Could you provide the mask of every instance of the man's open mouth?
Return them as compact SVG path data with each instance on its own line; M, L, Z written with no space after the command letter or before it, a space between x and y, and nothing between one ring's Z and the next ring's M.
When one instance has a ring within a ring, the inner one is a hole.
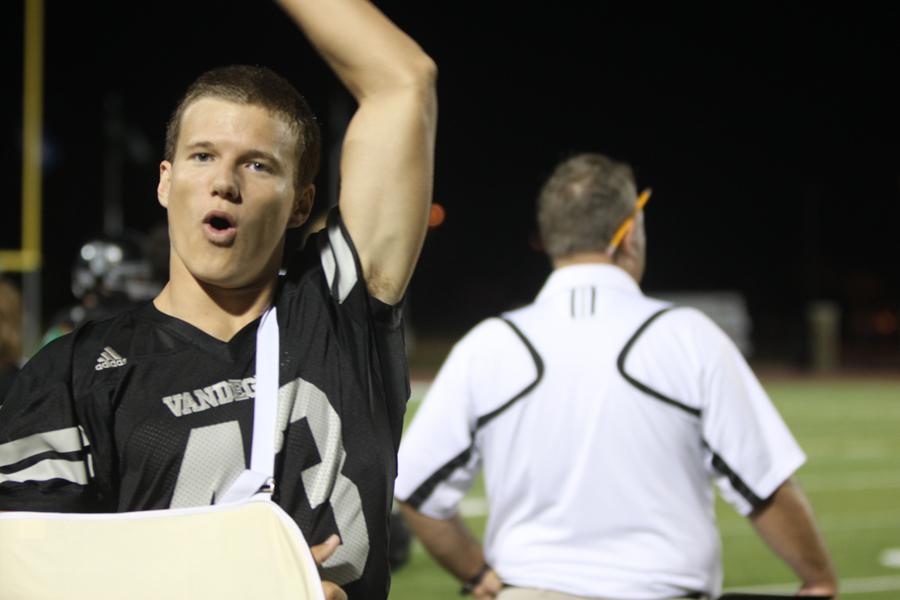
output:
M209 211L203 220L204 230L207 239L213 244L223 246L230 246L234 241L237 235L236 219L231 215L223 211Z
M210 211L204 219L204 224L208 225L213 229L219 231L225 231L234 227L235 227L235 219L230 214L219 211Z

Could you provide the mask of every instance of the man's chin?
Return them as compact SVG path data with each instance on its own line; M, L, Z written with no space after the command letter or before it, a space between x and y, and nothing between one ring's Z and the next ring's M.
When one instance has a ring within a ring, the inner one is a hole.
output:
M254 270L250 268L242 269L237 269L230 265L226 268L217 268L214 266L207 266L192 268L188 267L188 271L195 280L202 286L206 288L215 288L225 290L237 290L251 286L255 281L259 281L262 277L259 273L253 274Z
M240 263L242 263L231 256L231 260L221 261L192 261L184 264L185 270L190 276L204 288L224 290L238 290L258 287L268 281L266 265ZM272 279L277 278L277 270L270 275Z
M204 287L225 290L238 290L247 288L252 286L254 281L258 281L260 277L252 278L247 278L246 274L228 274L217 273L213 274L196 274L194 275L198 282Z

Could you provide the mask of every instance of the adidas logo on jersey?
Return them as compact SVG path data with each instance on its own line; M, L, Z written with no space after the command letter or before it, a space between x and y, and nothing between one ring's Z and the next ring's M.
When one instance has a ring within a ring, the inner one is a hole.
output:
M99 371L104 369L124 366L127 362L127 359L123 357L110 347L105 347L97 361L95 368L95 370Z

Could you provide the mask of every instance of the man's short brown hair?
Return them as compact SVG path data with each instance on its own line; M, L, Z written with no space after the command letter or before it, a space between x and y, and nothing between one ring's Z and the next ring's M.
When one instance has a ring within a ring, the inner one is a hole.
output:
M168 123L166 133L165 159L171 162L174 160L183 113L189 105L200 98L211 97L238 103L259 106L284 119L297 135L296 155L298 159L296 177L298 190L313 182L318 170L321 150L321 137L317 120L303 96L285 79L270 69L264 67L243 65L233 65L213 69L202 74L191 84L179 102Z
M605 252L616 230L629 216L634 209L636 201L636 186L631 166L599 154L578 154L559 164L542 188L538 200L538 223L544 249L551 258L556 259L584 252Z

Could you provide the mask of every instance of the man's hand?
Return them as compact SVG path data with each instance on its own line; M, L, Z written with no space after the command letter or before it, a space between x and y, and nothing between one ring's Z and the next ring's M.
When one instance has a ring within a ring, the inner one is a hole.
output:
M333 533L325 542L311 547L312 554L317 566L321 566L335 551L340 546L340 538ZM341 588L332 582L322 580L322 584L326 600L347 600L348 596Z
M799 589L796 595L800 597L806 596L823 597L829 597L835 600L838 598L837 584L827 583L825 584L813 584L805 585Z
M472 595L475 600L494 600L502 589L502 582L495 571L492 569L485 573L480 582L472 591Z

